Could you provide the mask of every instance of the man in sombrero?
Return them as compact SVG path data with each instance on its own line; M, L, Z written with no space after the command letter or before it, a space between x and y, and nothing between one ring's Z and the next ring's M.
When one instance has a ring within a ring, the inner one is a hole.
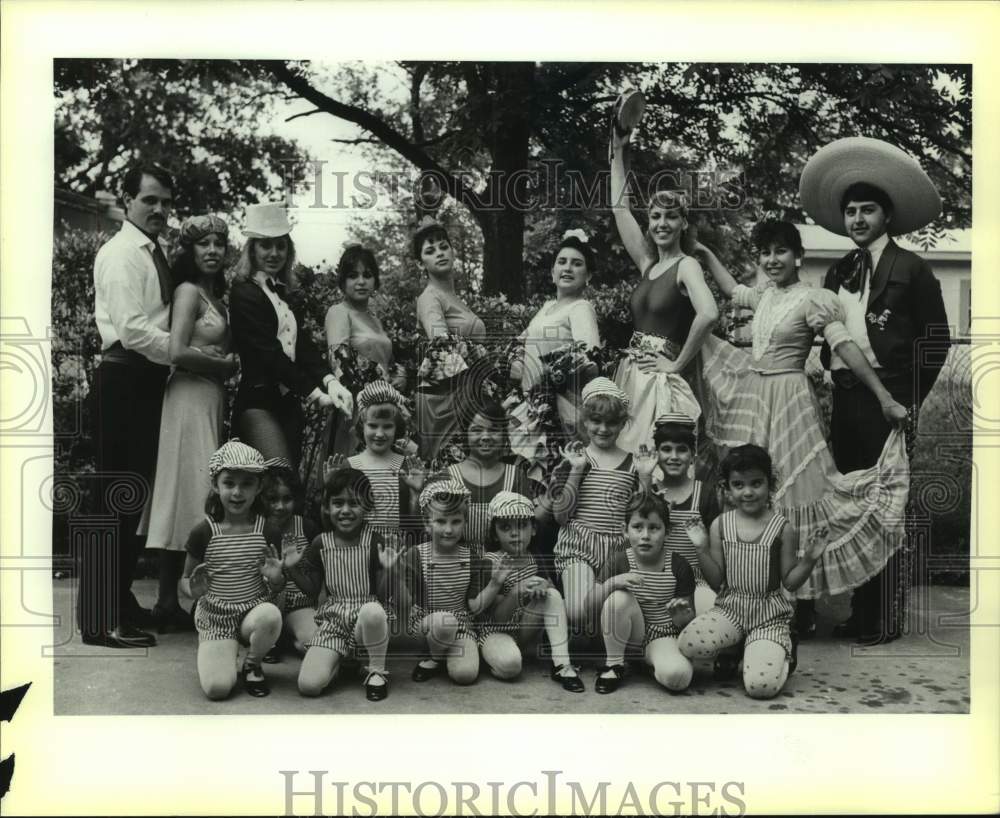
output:
M823 286L837 294L846 312L846 327L893 398L910 409L906 422L908 451L911 455L917 412L942 368L951 342L940 285L927 262L914 253L899 247L890 237L915 231L938 217L942 203L936 188L916 160L894 146L874 138L854 137L837 140L818 151L805 166L800 181L800 196L804 209L820 226L852 240L857 247L829 268ZM877 461L891 427L872 391L859 382L844 362L824 344L821 359L833 376L831 448L838 471L845 472L870 467ZM906 582L902 552L895 553L882 571L853 592L851 617L834 629L834 636L853 637L863 644L880 644L900 637L905 606Z

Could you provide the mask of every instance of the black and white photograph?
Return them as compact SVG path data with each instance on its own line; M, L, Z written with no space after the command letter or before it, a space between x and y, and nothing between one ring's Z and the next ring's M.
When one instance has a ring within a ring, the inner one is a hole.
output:
M989 486L998 478L1000 294L990 272L1000 263L994 134L1000 118L992 45L1000 12L977 4L695 4L229 3L7 2L3 3L2 410L0 797L12 814L722 814L989 810L996 803L998 588Z
M57 495L73 498L53 516L56 604L77 611L75 633L66 616L55 658L57 714L686 712L961 713L969 711L968 576L972 414L968 338L971 298L971 71L969 65L463 62L326 63L277 61L65 59L55 61L55 228L52 300ZM142 657L127 666L85 660L121 651Z

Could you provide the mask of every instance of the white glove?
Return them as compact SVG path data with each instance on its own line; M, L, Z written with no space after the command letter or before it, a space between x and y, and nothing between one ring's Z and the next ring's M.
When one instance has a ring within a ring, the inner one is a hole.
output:
M331 379L327 384L327 394L331 400L333 405L341 411L348 417L351 417L353 413L353 397L348 389L341 384L336 379Z

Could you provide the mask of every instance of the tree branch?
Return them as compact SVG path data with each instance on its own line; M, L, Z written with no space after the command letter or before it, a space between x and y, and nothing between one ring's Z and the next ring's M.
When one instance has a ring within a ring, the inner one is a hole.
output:
M324 112L321 109L317 108L310 111L302 112L288 117L283 121L290 122L296 119L311 116L315 114Z

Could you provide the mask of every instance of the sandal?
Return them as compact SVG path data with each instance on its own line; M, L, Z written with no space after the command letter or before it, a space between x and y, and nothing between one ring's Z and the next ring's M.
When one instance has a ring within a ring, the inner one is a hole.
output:
M414 668L412 675L412 679L417 682L423 682L428 680L439 674L445 665L444 661L435 660L428 658L418 663ZM434 662L433 666L429 667L424 665L424 662Z
M263 674L260 664L254 664L248 661L244 664L241 672L244 688L249 695L256 697L264 697L270 694L270 688Z
M585 687L578 674L579 668L574 665L556 665L552 670L550 676L552 680L560 682L564 690L571 692L583 692ZM569 670L573 671L573 675L563 675L562 670Z
M606 694L614 692L620 685L626 674L626 668L624 664L617 664L615 665L605 665L598 668L598 674L595 685L596 692L600 694ZM605 678L602 674L610 671L614 676Z
M383 670L373 670L369 669L363 683L368 701L380 701L386 698L388 694L388 672ZM384 681L382 684L371 684L370 680L376 676Z

